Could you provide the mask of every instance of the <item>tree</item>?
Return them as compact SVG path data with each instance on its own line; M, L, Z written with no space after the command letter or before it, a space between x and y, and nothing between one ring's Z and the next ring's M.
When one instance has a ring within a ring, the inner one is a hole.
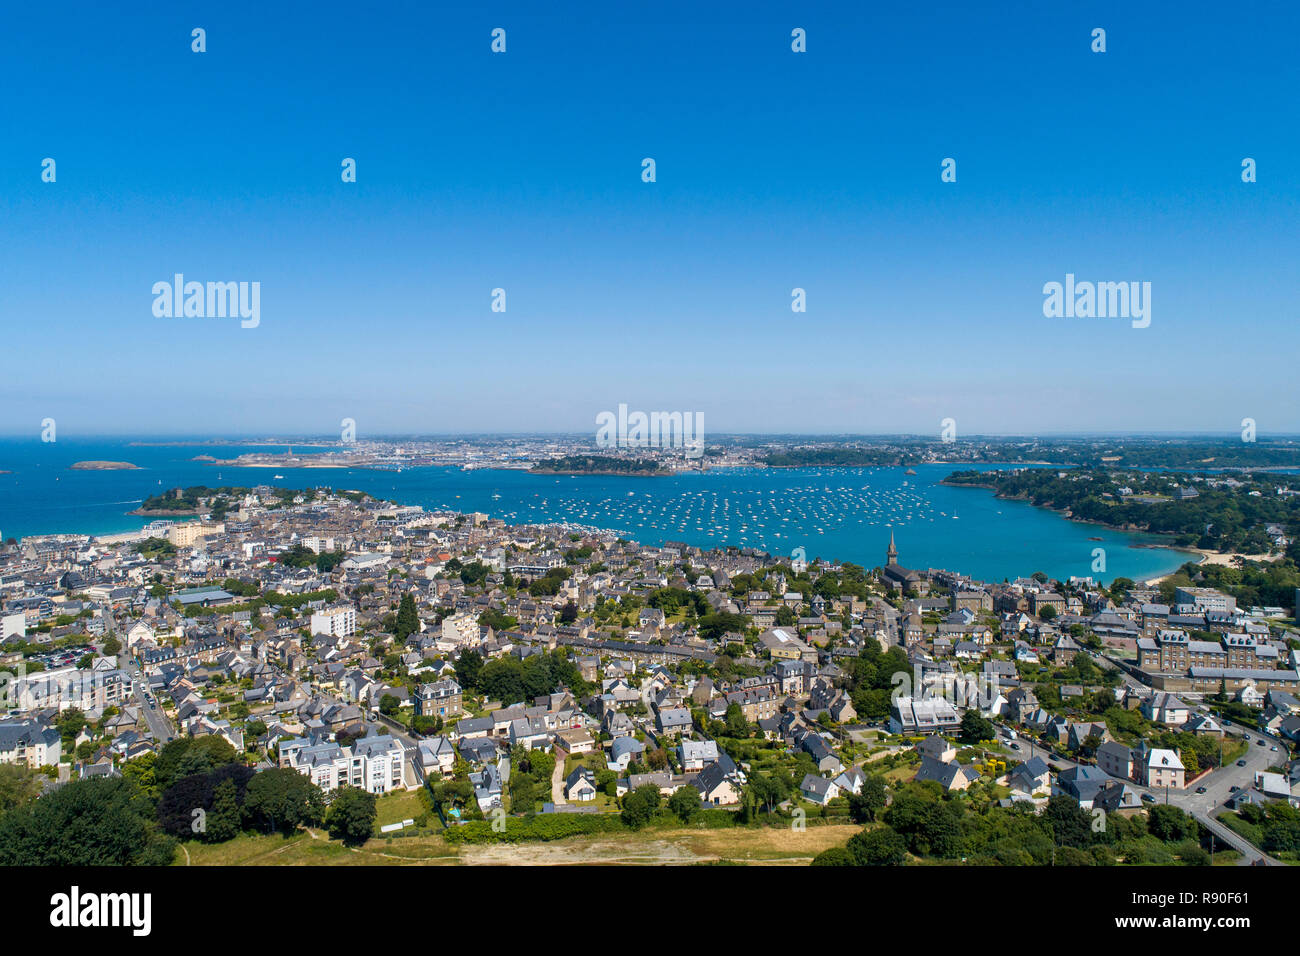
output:
M377 812L375 795L355 787L345 786L337 791L326 813L326 824L331 836L342 841L345 845L361 845L372 835Z
M54 720L54 726L59 731L62 741L63 747L70 750L76 737L86 725L87 721L84 714L80 709L73 707L62 710Z
M1173 842L1198 836L1199 828L1196 820L1177 807L1168 805L1156 804L1148 810L1147 828L1149 833L1166 842Z
M1052 605L1046 604L1038 610L1038 617L1045 622L1049 622L1057 616L1056 608Z
M158 832L144 814L152 811L150 802L142 799L134 783L123 777L99 777L72 781L45 796L0 817L0 865L77 866L168 865L174 853L174 841Z
M964 714L961 721L959 735L959 742L970 745L977 744L982 741L994 739L996 732L992 722L978 713L976 709L968 709Z
M205 828L210 825L217 792L227 780L233 785L235 803L238 808L244 800L247 785L256 773L253 769L242 764L233 763L223 765L207 773L192 774L175 781L162 792L157 804L156 817L164 832L183 840L205 838L203 830L195 828L196 820L203 819ZM234 820L234 826L237 831L242 823L242 811ZM196 816L196 809L205 812L203 817Z
M884 777L873 774L866 777L858 794L850 793L848 797L850 816L855 823L865 823L874 821L879 813L887 806L887 797Z
M22 764L0 764L0 816L12 810L28 805L39 796L42 788L42 778Z
M832 847L818 854L812 861L810 865L815 866L855 866L855 861L849 850L845 847Z
M268 832L278 830L286 834L293 832L297 827L318 824L323 817L324 803L322 791L306 776L290 768L274 768L258 772L250 781L246 790L245 809L251 820Z
M725 720L727 735L736 738L747 738L750 734L750 728L742 709L738 703L733 702L726 707Z
M865 830L851 838L845 848L855 864L861 866L893 866L902 865L906 859L906 842L903 836L888 827L884 827L872 830Z
M483 666L483 660L480 654L474 650L464 650L457 659L454 664L457 682L466 690L476 688L479 674Z
M232 779L226 778L215 787L211 810L206 813L206 828L202 838L207 842L224 842L235 837L241 829L242 817L238 803L236 785Z
M536 788L534 778L528 773L513 773L510 783L511 810L516 813L527 813L533 811L536 800L535 792Z
M413 594L407 593L402 598L396 618L395 628L394 632L398 641L403 642L412 634L419 632L420 622Z
M236 762L238 757L232 745L222 737L211 735L179 738L166 744L159 753L154 769L156 784L160 791L164 791L174 782L184 777L196 774L206 774L220 766Z
M701 808L701 796L699 792L694 786L687 785L676 790L668 800L668 809L672 812L684 823L689 823Z
M1091 816L1067 795L1056 795L1049 799L1044 818L1051 828L1053 837L1057 846L1083 848L1092 842Z
M616 773L607 769L597 771L595 779L595 784L598 790L610 797L615 797L617 794L617 789L618 777Z
M622 813L622 819L625 825L634 830L639 830L650 822L658 811L662 794L656 784L643 784L624 797Z
M380 712L386 716L391 716L397 713L400 707L400 703L396 697L390 694L382 694L380 701Z
M549 781L553 774L557 760L554 754L538 749L528 751L527 760L528 773L540 782Z

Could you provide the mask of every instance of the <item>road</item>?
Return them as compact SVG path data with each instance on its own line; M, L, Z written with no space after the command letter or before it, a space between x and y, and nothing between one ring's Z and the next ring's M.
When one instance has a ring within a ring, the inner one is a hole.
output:
M175 730L160 707L151 707L145 696L146 692L143 674L135 662L128 662L125 668L131 677L133 694L149 729L160 746L176 738Z
M1248 791L1254 787L1256 773L1286 759L1285 747L1275 736L1251 731L1248 751L1240 758L1247 765L1238 768L1235 761L1198 780L1192 788L1169 792L1168 803L1192 814L1226 842L1243 853L1242 864L1249 865L1262 858L1267 865L1283 865L1278 861L1272 859L1215 819L1213 815L1221 809L1224 803L1232 794L1232 786ZM1207 793L1199 794L1194 791L1202 785ZM1160 791L1154 791L1159 798L1164 798Z
M413 773L417 783L423 784L425 776L418 752L418 744L416 740L401 724L382 714L375 712L375 717L389 732L391 736L402 744L405 754L405 758Z
M1232 786L1249 791L1254 785L1256 772L1266 770L1272 765L1286 759L1285 749L1276 737L1248 730L1250 739L1248 752L1240 758L1247 765L1238 768L1235 761L1199 779L1190 788L1166 791L1160 788L1149 788L1128 780L1123 781L1139 794L1150 793L1158 804L1166 802L1194 816L1217 836L1242 854L1240 865L1250 865L1262 859L1266 865L1284 865L1265 854L1213 817L1232 794ZM1014 739L1022 748L1014 753L1018 759L1028 760L1033 754L1065 770L1078 765L1069 759L1049 753L1041 744L1021 736ZM1012 741L1005 727L998 727L1000 741L1008 747ZM1207 787L1204 794L1195 793L1199 786ZM1266 741L1262 747L1258 743L1260 738ZM1278 745L1278 752L1270 749Z
M551 779L551 787L552 801L557 807L568 803L563 791L565 780L564 770L568 754L557 745L554 749L555 763Z
M1236 833L1217 821L1214 816L1233 793L1232 787L1250 791L1254 786L1256 772L1268 770L1274 763L1284 763L1289 755L1284 742L1276 736L1245 728L1235 728L1246 732L1250 738L1248 752L1240 758L1247 765L1238 768L1235 761L1196 781L1190 788L1179 791L1168 791L1167 802L1193 815L1224 841L1242 853L1241 865L1250 865L1261 859L1268 865L1283 865L1265 854ZM1102 655L1092 655L1102 667L1119 671L1125 684L1135 689L1150 690L1110 658ZM1151 792L1163 803L1166 799L1166 793L1132 784L1136 790ZM1194 699L1188 702L1197 710L1208 713L1203 706L1195 704ZM1201 786L1206 787L1206 793L1200 795L1194 791ZM1231 726L1222 718L1216 718L1226 727ZM1264 746L1257 744L1262 738Z

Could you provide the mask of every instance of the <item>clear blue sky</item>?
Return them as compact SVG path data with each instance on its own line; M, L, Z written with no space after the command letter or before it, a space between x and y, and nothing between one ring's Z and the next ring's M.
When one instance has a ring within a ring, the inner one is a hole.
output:
M337 432L341 417L355 417L359 432L593 430L596 413L618 407L702 411L707 431L934 432L951 416L962 433L1179 430L1232 431L1248 415L1267 433L1300 430L1295 364L1300 348L1297 7L1282 3L717 3L464 4L465 12L433 4L250 3L12 6L0 31L0 197L5 252L0 257L0 433L35 433L50 415L64 434ZM1152 282L1152 326L1138 330L1122 319L1044 319L1042 285L1070 271L1082 279ZM261 327L246 330L230 319L155 319L150 286L179 272L191 279L260 281ZM507 29L507 54L489 52L491 28ZM942 158L957 158L958 183L940 183ZM190 52L190 29L206 28L208 53ZM1257 159L1259 183L1239 181L1245 156ZM808 53L790 52L792 28L807 29ZM357 159L358 183L340 182L342 158ZM794 286L807 289L808 313L790 312ZM492 288L507 289L507 313L489 311ZM1107 53L1090 52L1092 28L1107 29ZM657 159L658 182L640 182L644 156ZM56 159L58 182L40 182L40 161Z

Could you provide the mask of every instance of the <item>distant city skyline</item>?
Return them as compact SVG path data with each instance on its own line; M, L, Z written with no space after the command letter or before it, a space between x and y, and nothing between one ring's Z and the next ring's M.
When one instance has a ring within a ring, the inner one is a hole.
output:
M284 430L276 432L184 432L168 431L146 432L60 432L57 441L64 442L116 441L205 443L238 442L302 442L342 444L337 433ZM1013 441L1194 440L1200 439L1217 442L1240 439L1239 429L1227 431L1105 432L982 433L957 436L954 442ZM382 443L460 439L563 438L573 440L592 439L594 450L594 430L557 430L538 429L517 431L489 430L416 431L358 434L356 441ZM936 430L929 434L907 432L717 431L706 437L707 441L804 439L828 442L886 441L943 443ZM1300 442L1300 432L1261 432L1256 440L1260 444ZM0 441L40 441L39 428L23 431L0 431Z
M1200 2L1148 10L1112 2L1001 10L946 2L913 10L750 3L716 10L669 2L644 11L591 3L563 18L520 3L463 11L400 4L373 18L239 3L192 10L14 9L0 47L7 142L0 154L7 246L0 268L0 435L34 435L52 417L63 436L329 435L349 416L359 435L594 433L596 415L619 404L702 413L706 434L933 434L951 417L959 435L1233 434L1248 416L1264 438L1300 433L1300 406L1288 357L1300 354L1295 99L1300 11L1274 2L1239 13ZM178 274L195 281L260 283L260 320L158 317L151 289ZM1045 283L1150 283L1148 328L1121 318L1044 317ZM491 30L507 30L507 53L490 52ZM206 53L191 52L192 28L206 30ZM792 29L806 30L807 53L791 51ZM956 159L957 182L941 182L943 159ZM56 182L41 181L43 159L57 160ZM793 289L806 291L807 312L791 312ZM346 158L356 159L357 182L340 181ZM643 158L656 160L656 182L642 182ZM493 289L506 290L506 312L491 311ZM1242 182L1244 159L1256 161L1258 182ZM1097 27L1107 30L1106 53L1090 49Z

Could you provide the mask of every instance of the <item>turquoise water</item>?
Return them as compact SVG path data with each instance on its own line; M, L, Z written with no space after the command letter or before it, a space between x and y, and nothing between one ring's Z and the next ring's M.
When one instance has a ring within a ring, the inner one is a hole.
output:
M915 568L942 567L993 582L1041 571L1054 577L1089 576L1105 581L1120 575L1140 580L1169 572L1188 560L1187 554L1162 547L1133 547L1155 539L1076 523L1021 502L999 501L987 490L939 485L954 466L923 465L910 477L900 468L730 469L657 478L533 475L516 471L419 468L400 471L238 468L212 466L190 460L201 453L229 459L246 451L280 451L284 448L220 446L130 447L126 442L0 441L0 486L0 532L5 538L59 532L102 534L140 529L149 520L128 515L146 496L172 486L273 484L296 489L321 485L360 490L402 503L485 513L512 523L563 522L613 530L645 544L681 541L700 546L753 546L783 556L802 548L807 556L850 561L870 567L882 564L891 531L895 535L901 564ZM72 462L91 459L124 460L142 466L139 471L69 472ZM1096 548L1105 549L1105 572L1093 571Z

